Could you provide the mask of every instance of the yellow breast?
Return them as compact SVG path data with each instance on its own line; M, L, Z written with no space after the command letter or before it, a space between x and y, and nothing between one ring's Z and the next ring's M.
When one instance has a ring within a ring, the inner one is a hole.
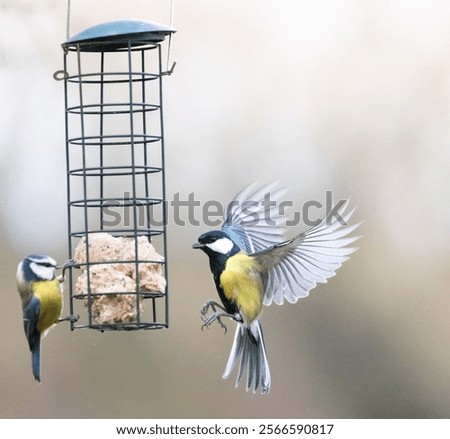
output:
M238 253L227 260L226 266L220 277L220 284L227 298L237 304L244 318L249 322L255 319L260 313L262 308L263 292L259 265L255 264L255 260L249 256L243 253Z
M39 331L43 333L59 320L61 315L63 303L59 280L56 279L51 281L39 281L33 283L33 287L34 295L40 300L40 310L39 321L37 326Z

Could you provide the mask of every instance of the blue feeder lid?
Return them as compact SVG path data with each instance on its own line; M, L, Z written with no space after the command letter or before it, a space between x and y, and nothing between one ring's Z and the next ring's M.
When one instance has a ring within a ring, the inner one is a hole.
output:
M63 45L64 49L79 45L81 51L89 51L93 52L108 51L114 51L128 46L129 42L133 47L143 45L149 43L158 43L164 41L165 37L177 31L165 25L149 21L131 19L129 20L119 20L98 24L88 28L78 33L67 40Z

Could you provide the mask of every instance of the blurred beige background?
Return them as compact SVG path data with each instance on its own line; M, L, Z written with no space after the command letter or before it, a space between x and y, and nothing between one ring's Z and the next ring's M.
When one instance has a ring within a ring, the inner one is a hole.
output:
M40 250L62 261L67 257L63 85L53 80L52 73L61 68L66 28L66 2L61 0L0 0L0 177L1 193L0 231L2 291L0 313L0 418L375 418L447 418L450 414L450 308L448 256L450 219L448 192L450 180L450 2L442 0L333 0L303 1L182 0L176 2L172 58L178 62L174 75L164 80L168 195L195 193L200 202L214 199L225 203L248 182L278 180L291 189L286 195L299 209L308 199L324 202L326 190L332 190L336 200L349 197L357 208L354 220L364 220L359 249L328 284L318 286L309 297L295 304L266 308L263 321L274 386L268 396L250 394L221 377L231 346L234 328L225 337L219 326L201 332L199 310L204 301L216 295L205 255L193 252L191 245L206 227L169 226L170 290L170 330L104 334L86 330L72 332L62 323L43 342L43 385L34 383L22 324L20 302L15 286L15 269L22 256ZM170 0L72 0L71 35L96 23L119 18L138 18L170 23Z

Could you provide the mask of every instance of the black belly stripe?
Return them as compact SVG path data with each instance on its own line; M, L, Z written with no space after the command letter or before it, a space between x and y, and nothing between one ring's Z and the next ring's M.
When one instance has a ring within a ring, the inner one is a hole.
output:
M226 297L222 287L220 285L220 276L214 276L214 279L216 287L218 293L222 303L226 309L227 313L234 314L238 313L238 308L234 302L230 300Z

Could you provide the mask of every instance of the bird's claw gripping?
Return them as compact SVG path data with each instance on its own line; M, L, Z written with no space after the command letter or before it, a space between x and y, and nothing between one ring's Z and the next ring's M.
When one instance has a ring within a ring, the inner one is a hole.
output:
M79 315L69 315L69 316L62 318L58 319L58 323L65 322L63 321L68 321L72 323L74 323L78 321L79 319Z
M65 280L65 273L68 268L72 268L76 266L76 264L74 260L72 259L68 259L62 266L58 266L57 268L61 268L62 272L61 273L57 278L59 282L59 283L63 283Z
M62 275L63 279L65 275L65 271L69 268L71 268L75 266L75 261L72 259L70 259L66 261L62 267Z

